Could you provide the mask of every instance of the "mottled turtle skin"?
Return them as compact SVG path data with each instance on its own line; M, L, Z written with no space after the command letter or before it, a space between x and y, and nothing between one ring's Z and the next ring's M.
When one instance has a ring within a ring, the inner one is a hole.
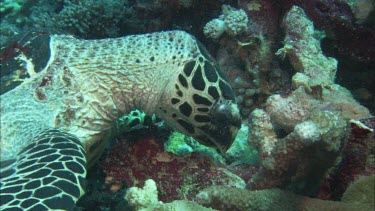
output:
M30 32L1 49L1 208L5 210L72 210L76 202L83 193L84 180L86 175L86 168L96 161L102 152L110 130L120 117L131 112L133 117L141 116L142 112L149 116L156 115L172 128L194 138L203 144L225 151L231 144L241 124L241 119L232 89L211 58L192 35L182 31L169 31L147 34L97 40L81 40L68 35L54 35L44 32ZM146 118L133 118L138 123ZM142 111L133 113L135 109Z

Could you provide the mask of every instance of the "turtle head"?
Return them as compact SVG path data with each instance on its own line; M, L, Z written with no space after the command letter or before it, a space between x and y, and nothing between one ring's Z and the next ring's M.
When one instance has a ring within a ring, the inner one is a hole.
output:
M170 83L169 91L162 96L163 106L159 107L160 111L158 115L170 126L180 132L193 137L194 139L207 146L215 148L221 152L225 152L231 145L241 125L241 118L233 90L230 86L225 77L220 71L213 60L201 55L194 60L187 61L181 69L176 77L172 79L172 83Z

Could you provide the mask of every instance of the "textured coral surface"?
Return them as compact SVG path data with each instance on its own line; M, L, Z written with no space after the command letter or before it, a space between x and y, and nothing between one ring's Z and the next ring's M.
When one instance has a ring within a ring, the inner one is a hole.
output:
M194 153L183 157L179 157L171 153L164 151L162 140L150 135L132 140L123 140L112 149L107 157L101 164L110 181L106 181L112 184L124 184L127 186L138 186L142 187L145 180L150 179L154 179L158 187L159 195L159 201L168 202L178 199L191 199L200 189L213 185L225 185L239 187L243 188L245 184L236 174L247 180L252 173L257 169L257 168L244 165L230 168L220 163L215 163L207 157Z

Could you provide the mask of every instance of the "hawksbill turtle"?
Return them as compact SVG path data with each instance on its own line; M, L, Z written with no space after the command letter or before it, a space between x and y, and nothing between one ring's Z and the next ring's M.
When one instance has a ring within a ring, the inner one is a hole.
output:
M183 31L168 31L114 38L93 40L78 39L69 35L58 35L45 32L29 32L1 49L1 205L3 210L72 210L76 202L84 193L83 187L87 168L98 159L103 150L109 132L118 119L136 109L150 116L155 115L175 130L192 137L204 144L224 151L231 145L241 124L241 119L233 91L226 79L202 45L191 35ZM140 123L141 112L134 112L128 123Z

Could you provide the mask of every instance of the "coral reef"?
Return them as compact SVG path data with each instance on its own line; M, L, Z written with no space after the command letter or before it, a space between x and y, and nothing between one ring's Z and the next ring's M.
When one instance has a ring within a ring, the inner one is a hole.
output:
M375 89L374 76L375 59L374 0L311 0L307 1L293 0L243 0L221 1L165 0L119 0L101 1L59 0L55 1L41 0L3 0L0 9L1 16L0 43L4 43L10 36L35 28L50 28L54 31L90 39L112 37L154 31L177 29L188 31L196 36L215 56L220 68L229 79L240 105L241 115L248 120L248 126L243 126L232 146L224 155L220 155L214 150L203 146L190 138L174 131L165 143L158 137L154 137L149 130L143 129L143 134L131 134L114 146L100 166L106 174L106 185L97 192L105 192L105 197L99 198L96 192L89 203L108 203L110 195L120 194L124 186L142 186L146 180L152 178L155 183L145 182L146 187L154 187L147 194L156 193L156 184L159 188L159 196L165 205L153 196L152 207L156 210L209 210L190 201L177 199L192 200L194 195L206 187L213 185L222 185L244 187L246 181L250 189L265 189L278 187L306 195L328 200L341 200L341 202L324 201L301 196L277 189L253 191L224 187L210 187L197 196L197 201L221 210L251 209L259 210L303 208L320 209L358 209L363 205L367 206L373 195L362 195L350 189L373 187L373 177L362 177L375 174L374 129L374 118L365 106L375 111ZM128 196L138 200L143 189L132 188ZM147 210L151 207L138 202L132 206ZM362 185L356 185L350 185L355 181L363 181ZM373 200L368 209L374 209ZM361 106L355 99L360 100Z
M375 176L373 175L371 176L363 176L359 178L348 187L344 193L341 199L341 201L355 206L360 207L364 204L366 204L370 205L370 207L374 208L375 206L375 194L374 190L375 184Z
M256 148L258 150L260 159L261 160L266 157L270 155L272 150L277 142L277 138L276 134L273 129L273 125L272 125L270 116L263 110L261 109L255 109L251 114L250 118L249 119L249 127L251 132L249 132L249 144Z
M282 187L313 196L318 192L318 188L327 173L336 162L346 145L346 141L349 136L349 130L347 122L352 119L359 119L371 117L369 111L355 101L347 90L340 86L333 83L335 68L336 61L331 62L335 59L325 59L320 49L315 42L313 48L304 46L310 42L303 42L306 31L293 30L293 26L299 28L303 22L307 28L312 29L312 25L306 18L300 8L293 7L283 20L290 19L286 36L289 37L288 30L292 30L294 47L289 50L288 55L292 55L291 63L301 67L301 72L306 67L312 73L296 73L296 75L304 74L308 77L307 84L301 82L293 84L295 90L290 94L285 96L278 94L270 96L266 102L265 111L259 110L254 110L249 120L250 129L249 143L259 150L261 167L248 184L250 189L262 189L276 187ZM317 57L322 58L323 63L328 63L328 66L318 62L308 56L313 54ZM316 75L319 79L315 80Z
M316 111L320 114L312 114L311 118L307 119L301 123L297 124L294 131L288 134L285 138L279 139L270 139L277 135L271 133L271 137L265 138L269 141L264 143L265 137L259 140L253 139L249 143L256 143L260 150L268 149L268 153L263 153L260 158L261 162L261 168L253 177L248 184L250 189L260 189L276 187L289 187L294 189L292 186L298 185L295 191L313 195L317 190L315 185L320 183L326 172L335 162L341 146L347 137L346 122L339 118L338 114L331 111ZM301 126L304 129L313 129L313 131L299 131ZM253 118L251 125L260 120ZM264 135L270 134L270 130L265 130ZM257 131L259 137L263 132Z
M184 200L175 200L172 202L164 204L162 201L158 201L158 193L156 184L153 179L146 180L143 188L131 187L127 192L125 196L125 200L129 203L134 210L139 211L152 211L150 210L157 211L157 210L164 211L162 210L169 211L173 210L184 211L196 210L199 211L209 211L214 209L206 208L196 203L190 201Z
M373 175L375 172L374 148L375 150L375 135L374 131L375 127L375 118L370 118L359 121L351 120L350 123L350 136L345 146L342 151L341 158L335 170L330 172L330 173L322 184L318 193L317 196L322 199L327 199L336 200L342 197L342 195L349 185L359 177L365 175Z
M26 14L29 12L28 8L32 2L33 1L23 0L5 0L0 3L0 18L1 16L0 23L1 27L0 28L0 44L4 44L7 40L8 38L17 34L21 31L20 26L22 26L26 24L28 19Z
M281 12L276 8L272 0L266 0L264 1L250 1L255 5L254 8L250 5L249 1L238 1L238 6L247 14L249 21L247 25L247 29L239 35L235 36L221 36L218 41L219 47L217 51L217 58L219 65L228 77L237 96L242 116L246 118L250 115L251 111L256 108L262 107L268 96L287 84L288 77L285 71L282 71L274 55L274 51L279 47L276 41L280 35L279 31L278 20Z
M189 137L183 134L174 131L168 138L168 140L164 142L164 150L178 156L178 157L191 155L193 153L203 155L211 160L215 163L225 163L225 162L222 156L214 149L203 145L198 142L191 137Z
M283 19L282 26L285 32L284 46L275 53L283 58L287 55L294 69L307 76L307 80L303 76L293 77L293 83L303 83L302 81L308 82L307 87L319 85L329 85L333 84L337 68L337 62L335 59L324 56L320 47L320 41L314 37L316 33L312 21L309 20L303 10L299 7L293 6L288 12L286 16Z
M210 38L217 39L225 32L229 35L232 36L236 36L242 33L247 30L247 25L249 21L247 14L242 9L238 10L237 10L232 7L228 5L222 5L222 13L219 18L214 19L207 23L204 28L203 31L206 37Z
M373 210L375 205L373 198L375 193L373 188L375 180L374 175L360 178L349 187L341 201L329 201L311 198L278 189L270 189L258 191L252 191L236 188L224 186L211 186L199 192L196 196L196 202L184 200L178 200L168 203L164 203L158 200L156 183L151 179L146 181L144 188L132 187L126 193L125 198L134 210L140 211L153 210L195 210L199 211L218 210L307 210L355 210ZM198 204L204 205L204 207Z
M126 8L129 6L126 0L120 0L122 1L114 0L109 1L103 0L87 0L85 1L65 1L63 9L56 15L52 17L52 23L54 28L61 29L67 31L71 34L85 38L89 37L93 38L110 37L117 37L120 33L121 27L126 17L130 17L133 15L131 10ZM45 21L46 26L50 24L50 22Z
M113 37L172 29L178 29L188 31L198 31L202 20L202 15L207 10L219 8L219 3L194 1L188 0L160 0L156 1L152 0L148 1L111 0L107 1L102 0L96 1L90 0L86 1L78 0L59 0L55 1L43 0L29 0L7 1L2 5L1 20L1 43L5 43L8 39L16 34L30 30L41 29L47 29L55 31L65 34L70 34L87 39ZM193 6L195 15L190 19L184 18L191 15L192 8Z
M365 10L369 11L373 7L374 3L366 0L314 0L309 1L289 0L283 0L279 5L284 11L287 10L294 5L301 7L307 14L311 20L315 23L315 27L326 32L327 37L323 44L330 54L334 54L336 58L347 59L358 62L359 61L368 64L374 65L375 57L375 49L367 46L375 46L375 40L371 38L374 37L375 33L373 26L374 18L371 19L371 14L367 15Z
M215 150L209 147L203 145L198 142L192 138L177 132L172 132L168 139L164 144L165 151L170 152L178 156L184 156L189 155L194 152L194 153L203 155L209 158L216 163L235 165L244 164L250 164L255 166L259 163L257 150L256 150L248 144L248 139L249 129L246 124L242 124L233 143L229 149L224 154L220 154Z
M168 152L170 152L178 156L184 156L193 152L193 148L186 143L188 138L188 137L183 134L177 132L173 132L168 139L164 144L164 149Z
M220 210L318 210L374 210L374 202L372 196L374 196L374 189L372 188L374 184L374 176L369 177L357 180L347 191L341 202L337 201L329 201L312 198L299 195L286 191L278 189L272 189L253 191L246 190L235 188L219 186L212 186L201 191L196 197L197 202L205 206Z
M284 97L280 94L276 94L269 97L266 102L266 111L270 116L272 120L273 124L276 129L282 129L287 133L292 131L297 124L305 120L308 116L312 110L318 106L320 102L311 96L306 93L304 88L301 87L292 92L288 97Z
M191 201L185 200L175 200L175 201L168 203L166 203L161 206L154 209L156 211L193 211L191 210L198 211L214 211L214 209L208 208L202 206L197 203Z
M1 21L2 29L2 43L6 41L8 36L10 37L21 32L38 29L48 29L59 33L72 34L79 37L86 38L97 38L114 37L123 35L128 23L135 19L134 17L135 13L131 8L127 0L95 1L91 0L85 1L63 0L58 1L38 0L26 1L22 4L20 2L20 9L14 14L9 12L5 13Z
M159 197L164 202L168 202L179 199L192 199L195 194L203 188L216 184L245 188L246 184L238 175L242 175L248 179L248 174L252 174L255 170L254 168L242 168L232 170L230 166L215 162L206 156L194 152L189 155L181 157L175 155L169 152L164 151L162 141L150 135L146 135L137 134L141 131L133 131L136 134L132 141L131 136L115 145L101 165L107 176L106 183L115 191L124 184L128 186L136 186L143 185L144 181L152 178L156 183L159 188Z
M133 187L129 188L125 196L125 198L132 207L136 210L143 211L147 210L151 210L159 205L157 188L156 183L151 179L145 180L145 184L143 188Z

